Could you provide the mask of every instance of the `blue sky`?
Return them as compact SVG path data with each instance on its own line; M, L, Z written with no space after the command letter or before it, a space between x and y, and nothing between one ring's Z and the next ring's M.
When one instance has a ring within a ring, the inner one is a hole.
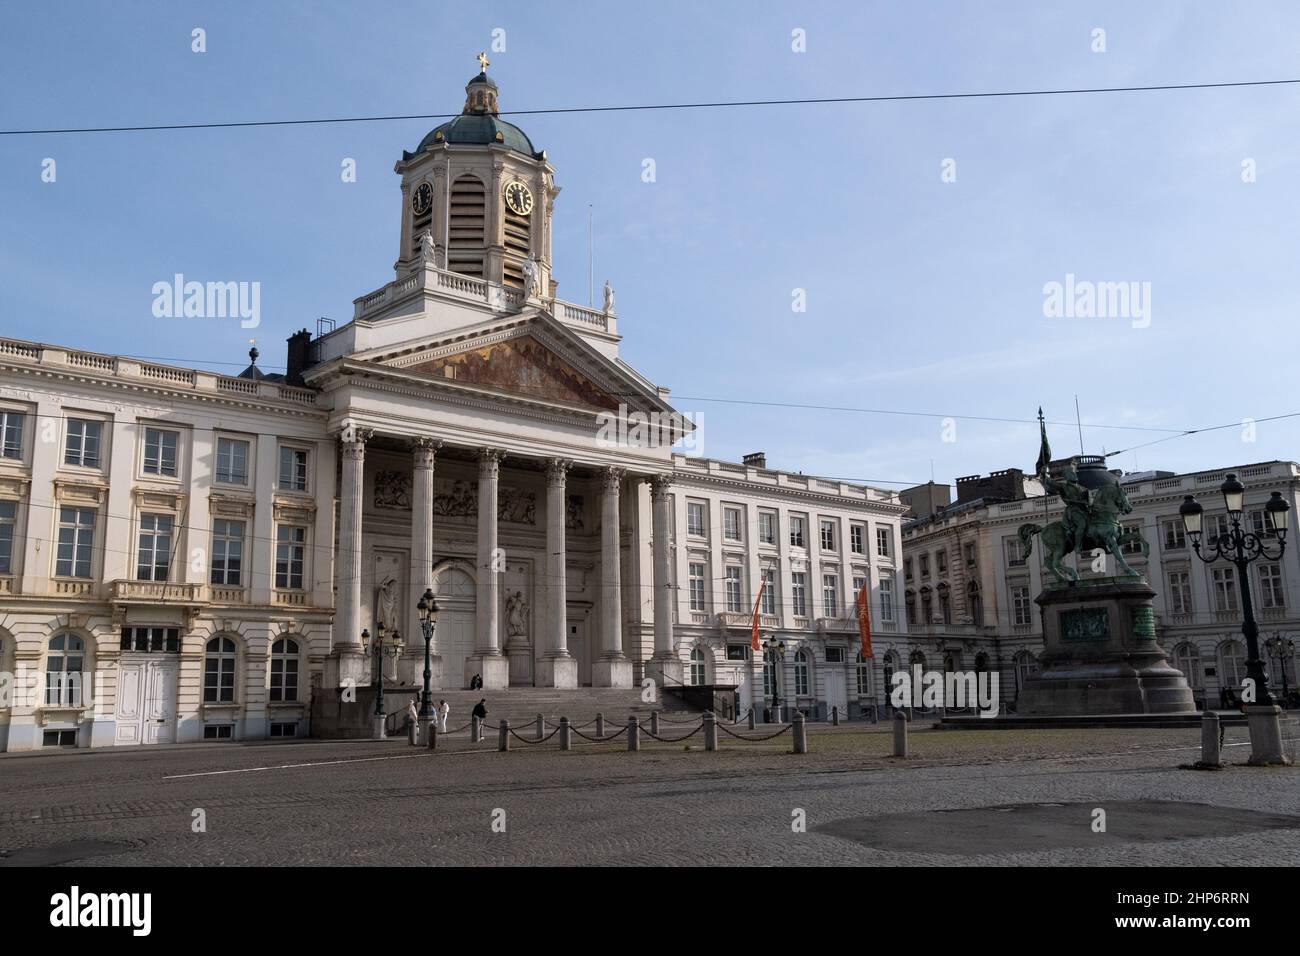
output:
M1052 421L1072 422L1078 394L1089 452L1129 448L1165 434L1090 426L1197 428L1300 411L1294 387L1300 86L1223 90L520 117L517 121L557 167L555 270L561 297L585 302L587 206L595 207L596 273L616 286L625 357L703 421L703 453L729 459L761 448L775 467L874 481L940 481L1010 466L1033 468L1037 427L960 417L1032 419L1040 403ZM490 54L503 109L1232 81L1300 77L1300 7L1287 3L740 3L570 4L548 3L8 3L0 15L0 125L3 129L458 112L478 53L504 28L507 50ZM432 120L327 126L0 137L0 334L226 370L241 367L250 333L233 320L154 319L152 283L172 277L261 282L263 366L282 364L284 337L324 315L345 322L354 298L392 280L401 202L393 163L435 124ZM1251 442L1239 427L1173 440L1111 459L1121 468L1186 470L1297 456L1298 418L1259 424ZM1150 326L1136 329L1127 318L1046 318L1043 285L1070 275L1097 282L1150 282ZM957 418L946 442L942 419L705 402L711 398L929 412ZM1049 431L1059 454L1079 448L1072 423ZM190 52L192 28L207 30L207 53ZM358 182L341 182L342 158L357 159ZM40 181L44 158L57 160L57 182ZM792 312L792 289L806 289L807 311ZM793 29L806 30L807 52L791 51ZM1094 28L1106 30L1106 53L1092 52ZM643 159L655 159L656 182L641 181ZM942 182L941 163L956 160L956 182ZM1256 182L1242 182L1244 159L1255 160Z

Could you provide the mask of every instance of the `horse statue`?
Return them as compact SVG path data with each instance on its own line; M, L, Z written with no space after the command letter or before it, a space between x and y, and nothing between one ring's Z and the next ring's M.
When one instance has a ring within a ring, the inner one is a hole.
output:
M1080 578L1075 570L1062 564L1062 558L1076 550L1076 544L1082 540L1080 553L1100 549L1113 556L1125 576L1140 577L1125 559L1122 549L1125 544L1139 543L1144 556L1149 555L1149 544L1138 530L1125 531L1119 523L1119 516L1132 512L1132 506L1122 486L1117 483L1111 483L1091 492L1086 505L1078 509L1077 513L1086 516L1081 535L1076 536L1075 529L1064 520L1054 521L1042 526L1029 522L1020 526L1019 535L1026 558L1030 555L1034 536L1039 535L1046 550L1046 563L1059 583L1076 583Z

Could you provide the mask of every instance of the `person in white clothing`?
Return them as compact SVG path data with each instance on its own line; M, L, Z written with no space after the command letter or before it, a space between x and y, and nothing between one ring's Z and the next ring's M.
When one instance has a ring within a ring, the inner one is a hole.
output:
M447 700L441 700L437 711L440 723L440 730L443 734L447 732L447 723L450 709Z

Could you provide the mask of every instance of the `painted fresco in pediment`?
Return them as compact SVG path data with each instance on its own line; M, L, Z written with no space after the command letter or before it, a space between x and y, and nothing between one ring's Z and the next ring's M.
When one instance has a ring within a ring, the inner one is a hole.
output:
M466 384L484 386L519 392L530 397L614 410L618 408L618 401L532 337L524 336L448 356L410 367L414 371L430 374Z

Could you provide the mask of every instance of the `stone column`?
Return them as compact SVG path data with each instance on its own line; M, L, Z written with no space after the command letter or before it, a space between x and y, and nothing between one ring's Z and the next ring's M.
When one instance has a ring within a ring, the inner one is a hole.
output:
M538 686L572 688L577 687L577 662L567 650L567 592L565 526L567 511L566 480L571 461L551 458L547 463L546 537L547 610L545 635L542 642L544 653L538 665Z
M677 686L684 683L684 666L675 654L673 644L670 535L671 513L670 505L671 475L657 475L651 478L653 566L654 655L647 666L647 675L663 686Z
M340 492L338 549L335 567L335 580L337 591L330 658L327 662L325 679L331 687L355 686L369 683L371 676L361 638L362 496L363 491L365 443L374 431L348 422L340 433L339 444L342 462Z
M423 688L424 642L416 605L432 582L433 551L434 547L432 502L436 452L441 448L441 441L427 437L416 437L412 442L413 465L411 498L412 510L411 548L408 599L409 607L404 609L406 652L399 678ZM435 631L430 647L431 687L440 687L442 683L442 670Z
M498 481L501 453L498 449L485 448L480 451L478 497L478 559L476 590L476 649L474 655L466 659L464 675L467 683L476 673L481 676L484 689L499 689L509 686L508 659L502 654L500 646L500 578L504 571L504 556L498 546L497 530L498 508Z
M620 521L619 508L623 469L610 467L602 471L601 578L601 651L598 659L593 662L593 686L631 688L633 679L632 663L622 652L622 628L620 550Z

